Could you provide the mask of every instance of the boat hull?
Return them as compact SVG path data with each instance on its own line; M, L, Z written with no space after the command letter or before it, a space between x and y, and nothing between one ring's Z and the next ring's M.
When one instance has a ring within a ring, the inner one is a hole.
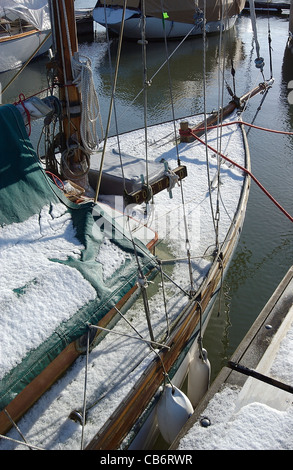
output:
M228 269L239 240L245 217L250 188L250 176L246 175L236 213L233 221L222 246L220 259L216 259L210 269L197 294L196 300L192 300L186 308L174 334L165 343L170 346L169 350L163 349L159 352L164 368L175 387L181 387L189 372L191 360L197 350L199 334L203 335L209 321L212 309L224 277ZM162 378L161 362L155 359L150 365L121 404L110 417L95 437L87 446L85 450L98 450L123 449L139 450L152 448L159 434L156 412L156 407L161 394ZM243 129L243 141L246 157L245 167L250 171L250 156L246 136ZM144 410L142 414L137 410Z
M41 31L35 30L29 32L8 37L0 38L0 73L18 68L19 67L28 60L33 53L42 43L50 31ZM34 57L36 57L46 53L50 48L52 43L50 39L48 38L41 47Z
M147 417L136 434L132 441L126 444L129 450L144 450L153 448L160 435L160 431L157 420L156 410L160 393L158 390L157 397L150 406L150 409ZM223 273L220 275L224 278L229 267L237 246L244 222L250 186L250 178L247 178L242 198L239 204L239 209L235 227L231 232L231 243L227 248L223 262ZM190 343L189 348L183 350L177 361L177 369L172 379L172 384L176 387L183 388L185 381L188 380L192 360L198 352L198 346L199 324L193 334L194 340ZM220 280L216 289L209 294L209 300L206 308L202 316L202 329L201 334L203 335L208 325L220 286ZM212 283L212 277L208 277L208 284ZM219 273L218 271L217 276L215 272L212 274L218 278ZM246 141L245 143L247 153L248 149ZM248 157L248 166L250 166L250 160ZM189 398L187 391L187 397ZM178 363L180 364L178 368Z
M171 21L165 21L163 26L162 20L157 18L147 17L146 22L145 33L147 40L163 40L165 37L175 39L188 35L192 37L202 35L202 29L201 24L195 25ZM141 19L137 16L133 16L125 20L123 32L124 37L128 39L135 40L141 39ZM206 23L206 32L209 34L213 34L230 29L234 26L237 19L237 15L224 19L224 22L218 21L211 21ZM93 15L95 21L103 26L107 27L113 33L119 35L121 28L121 22L113 22L106 20L105 22L104 8L95 8ZM108 15L112 14L111 13L110 9L109 10Z

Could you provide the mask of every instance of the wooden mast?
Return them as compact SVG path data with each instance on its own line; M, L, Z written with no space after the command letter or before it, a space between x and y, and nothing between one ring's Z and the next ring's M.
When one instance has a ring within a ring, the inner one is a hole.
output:
M74 0L51 0L52 12L52 30L54 30L54 36L56 49L57 75L60 86L60 97L63 107L63 129L65 140L64 149L72 139L80 144L81 101L81 97L77 87L73 83L73 77L71 64L71 60L74 54L78 52L78 47L76 26L74 6ZM80 151L76 151L74 157L75 163L80 161Z

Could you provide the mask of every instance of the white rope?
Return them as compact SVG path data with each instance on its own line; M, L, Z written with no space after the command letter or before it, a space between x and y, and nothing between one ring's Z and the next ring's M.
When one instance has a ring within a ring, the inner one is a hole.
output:
M148 340L141 337L137 337L120 332L109 329L96 325L89 325L93 328L104 331L109 333L113 333L117 335L126 337L144 342L150 345L152 345L163 348L170 349L170 347L165 344L157 342L152 340Z
M45 449L29 444L28 444L25 442L20 441L1 434L0 437L0 439L2 439L10 441L15 443L18 444L28 447L31 449L40 450L45 450Z
M88 57L82 56L75 52L72 62L73 83L77 86L82 98L82 103L81 120L80 131L83 147L88 154L89 154L99 146L99 140L97 135L96 122L99 117L101 122L100 111L98 97L94 85L90 59Z

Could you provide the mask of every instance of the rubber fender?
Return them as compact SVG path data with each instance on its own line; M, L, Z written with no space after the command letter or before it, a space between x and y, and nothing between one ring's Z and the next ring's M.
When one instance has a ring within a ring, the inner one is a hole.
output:
M190 362L189 366L188 379L187 394L194 408L196 407L207 391L209 387L211 370L211 366L209 361L207 357L207 352L204 348L202 351L202 357L197 349L196 353Z
M182 427L192 414L193 410L192 404L186 395L176 387L167 384L164 388L162 395L157 406L157 417L159 429L165 441L170 444L173 442Z

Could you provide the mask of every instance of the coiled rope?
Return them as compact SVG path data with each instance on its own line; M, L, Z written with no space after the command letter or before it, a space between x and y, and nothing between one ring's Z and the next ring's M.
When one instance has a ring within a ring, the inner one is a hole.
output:
M71 60L73 79L74 77L73 84L76 85L82 97L81 123L80 128L80 133L84 150L89 154L99 146L99 141L96 128L96 123L99 117L101 128L102 128L101 116L98 97L94 85L91 63L90 59L77 53L76 52Z

